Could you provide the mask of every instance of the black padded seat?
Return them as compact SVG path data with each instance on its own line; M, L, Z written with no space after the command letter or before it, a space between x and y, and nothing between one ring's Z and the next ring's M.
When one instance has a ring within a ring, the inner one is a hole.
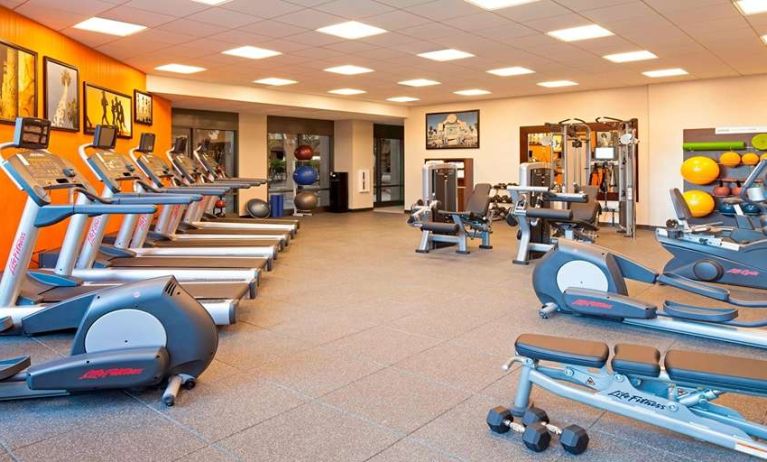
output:
M762 360L707 353L676 350L667 352L665 359L665 368L670 378L675 381L700 385L717 388L731 389L756 393L767 394L767 361Z
M576 222L580 222L592 224L596 222L601 211L601 207L597 199L598 197L598 188L594 186L583 186L580 191L588 195L588 201L584 203L575 202L570 204L570 209L573 213L572 220Z
M528 358L596 368L603 368L609 356L609 348L605 343L534 334L523 334L517 338L515 344L517 353Z
M678 188L672 188L670 191L671 198L673 207L678 220L683 221L681 220L687 221L691 220L693 217L689 207L686 202L682 193Z
M626 375L637 375L653 377L657 377L660 373L660 363L661 353L655 348L647 346L628 344L619 344L614 347L614 355L611 361L611 366L615 372Z
M426 222L422 224L421 229L425 231L431 231L438 234L457 234L459 230L459 225L455 223Z
M490 203L490 196L489 196L492 186L488 183L480 183L476 185L468 201L467 206L468 211L472 217L478 219L487 217Z

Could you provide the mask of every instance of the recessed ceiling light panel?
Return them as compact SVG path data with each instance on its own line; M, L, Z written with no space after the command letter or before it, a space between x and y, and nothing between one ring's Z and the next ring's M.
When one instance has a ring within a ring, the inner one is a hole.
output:
M596 24L576 27L552 31L546 34L550 36L563 41L568 42L606 37L614 34L606 29Z
M349 88L343 88L339 89L335 89L327 92L333 94L346 96L363 94L367 92L366 91L357 89Z
M194 66L179 64L172 63L156 67L155 70L167 72L179 73L184 74L191 74L201 72L206 70L205 68Z
M459 50L453 49L444 49L435 51L422 53L418 54L419 57L441 62L462 59L473 57L476 55Z
M422 78L417 79L412 79L398 82L398 84L406 86L415 87L422 87L438 85L442 83L434 80Z
M347 39L357 39L382 34L388 32L384 29L355 21L346 22L320 28L316 31L323 33L336 36Z
M269 77L267 78L263 78L258 80L254 80L254 83L265 85L274 86L282 86L294 84L299 83L295 80L273 77Z
M224 51L221 53L228 55L251 59L262 59L281 55L282 53L278 51L260 48L252 46L244 46Z
M387 98L387 101L393 102L404 103L418 101L419 99L420 98L405 96L398 96L400 97L395 97Z
M555 81L551 81L541 82L536 85L547 88L556 88L572 86L578 85L578 83L573 81L567 80L559 80Z
M482 89L465 89L467 90L463 90L455 91L454 94L455 94L463 96L480 96L489 94L492 92Z
M467 2L474 5L484 9L490 11L516 6L531 3L538 1L539 0L464 0Z
M645 50L640 50L642 51L637 51L613 54L603 56L603 58L612 62L617 63L622 63L640 61L646 60L657 59L657 56L653 53L649 51Z
M76 30L77 29L124 37L141 31L147 28L146 26L124 22L96 17L92 17L73 26Z
M767 1L763 0L737 0L735 4L742 14L746 15L750 15L759 14L767 12Z
M516 76L521 75L531 74L535 72L535 71L523 67L517 66L509 67L490 70L487 71L488 73L502 77Z
M672 68L668 69L665 69L643 72L643 75L653 78L658 78L679 76L688 75L687 71L681 68Z
M352 65L343 65L341 66L337 66L324 69L324 71L334 73L345 75L355 75L373 72L373 70L368 68Z

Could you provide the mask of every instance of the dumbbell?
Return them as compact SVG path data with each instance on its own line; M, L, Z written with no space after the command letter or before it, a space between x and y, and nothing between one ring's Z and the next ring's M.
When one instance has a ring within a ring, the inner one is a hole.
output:
M512 412L508 409L500 406L489 410L486 420L489 427L493 432L501 434L511 431L523 434L523 442L527 448L535 452L542 452L549 447L551 440L551 434L559 435L560 443L565 451L571 454L576 455L583 453L588 447L589 439L586 430L579 426L573 425L561 429L549 423L547 414L544 410L532 407L525 412L521 424L514 422Z
M589 441L588 435L585 429L577 425L570 425L562 429L549 423L549 418L546 412L539 408L531 407L525 411L523 418L523 425L530 427L536 425L541 425L546 431L559 436L560 443L565 450L569 453L575 455L581 454L587 449Z

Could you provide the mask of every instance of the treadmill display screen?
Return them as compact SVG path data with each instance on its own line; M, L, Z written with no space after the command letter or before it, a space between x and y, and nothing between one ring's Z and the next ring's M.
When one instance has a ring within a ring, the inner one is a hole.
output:
M116 137L116 128L112 126L98 125L96 128L94 133L93 146L98 149L112 149L115 147Z

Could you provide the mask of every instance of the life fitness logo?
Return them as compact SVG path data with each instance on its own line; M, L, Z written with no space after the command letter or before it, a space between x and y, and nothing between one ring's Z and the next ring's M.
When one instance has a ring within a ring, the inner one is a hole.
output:
M147 226L150 219L149 216L145 215L141 215L139 218L139 221L138 228L143 229Z
M27 236L26 232L22 232L16 242L13 248L12 253L9 260L9 269L12 275L16 275L17 273L19 264L21 260L21 255Z
M655 409L665 410L667 406L657 401L645 398L643 396L631 394L631 393L620 391L613 391L608 395L622 401L634 404L638 404L644 406Z
M113 377L135 376L143 373L144 369L138 368L111 368L107 369L93 369L86 372L81 376L80 375L79 380L101 380Z
M97 231L104 217L100 215L93 219L92 223L87 236L87 241L89 245L93 245L97 235Z
M727 271L727 274L731 274L736 276L755 277L759 276L761 274L757 271L746 269L738 268L734 268Z
M574 306L594 308L605 309L610 309L614 306L608 303L594 300L582 299L578 299L570 303Z

